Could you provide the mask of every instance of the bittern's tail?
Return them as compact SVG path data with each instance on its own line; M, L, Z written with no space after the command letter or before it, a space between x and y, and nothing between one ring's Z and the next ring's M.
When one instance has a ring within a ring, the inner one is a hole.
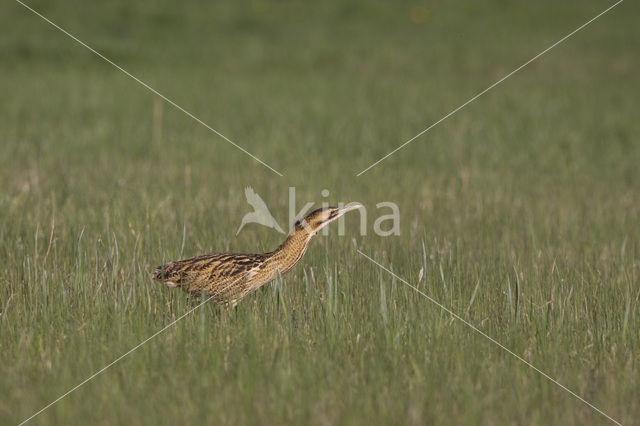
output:
M153 281L164 283L168 287L175 287L179 286L180 275L176 274L174 261L164 265L156 267L152 276Z

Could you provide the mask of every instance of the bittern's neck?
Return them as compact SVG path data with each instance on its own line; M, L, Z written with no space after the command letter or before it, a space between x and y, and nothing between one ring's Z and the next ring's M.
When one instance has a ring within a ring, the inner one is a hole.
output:
M313 236L305 229L295 229L282 244L275 250L271 253L274 266L279 272L280 274L284 274L294 267L297 262L301 259L305 252L310 241Z

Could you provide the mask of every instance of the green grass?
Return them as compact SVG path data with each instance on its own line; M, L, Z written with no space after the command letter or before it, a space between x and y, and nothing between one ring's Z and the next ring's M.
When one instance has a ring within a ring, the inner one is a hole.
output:
M15 2L0 6L0 285L0 424L18 423L194 306L181 291L162 288L148 279L154 265L207 251L260 251L275 248L282 236L253 224L235 236L241 218L248 210L242 190L252 184L283 225L288 215L287 187L296 186L298 201L361 201L369 210L368 236L358 236L357 215L347 218L347 234L316 238L301 263L279 283L269 284L230 311L204 306L34 419L33 424L366 423L607 424L608 420L356 253L359 248L617 420L629 425L640 419L640 134L638 5L626 2L360 178L356 173L607 7L606 1L535 2L324 2L318 5L265 1L220 4L160 2L33 2L29 4L283 173L277 176L84 49ZM401 212L401 236L382 238L371 233L377 201L397 202Z

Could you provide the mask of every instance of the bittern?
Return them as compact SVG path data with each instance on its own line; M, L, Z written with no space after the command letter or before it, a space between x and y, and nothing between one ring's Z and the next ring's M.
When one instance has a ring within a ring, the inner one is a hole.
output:
M167 287L179 287L188 293L202 295L212 299L218 303L236 305L239 300L269 282L291 270L303 256L311 239L323 228L349 211L363 207L363 205L353 203L343 207L327 207L315 210L301 220L297 221L285 241L272 252L257 254L219 253L207 254L165 264L156 268L153 275L155 281L164 283Z

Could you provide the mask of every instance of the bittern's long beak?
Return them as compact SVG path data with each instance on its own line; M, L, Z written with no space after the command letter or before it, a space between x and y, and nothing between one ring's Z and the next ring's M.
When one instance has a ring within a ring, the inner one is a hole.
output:
M336 208L333 210L328 218L324 219L324 222L320 224L317 228L313 229L312 230L306 220L306 218L300 221L300 224L308 231L310 236L316 235L317 232L346 213L355 209L364 208L363 204L355 203L350 203L343 207Z
M354 203L350 203L343 207L338 209L338 210L332 220L334 220L338 218L348 212L354 210L359 209L364 207L362 204L353 202Z

